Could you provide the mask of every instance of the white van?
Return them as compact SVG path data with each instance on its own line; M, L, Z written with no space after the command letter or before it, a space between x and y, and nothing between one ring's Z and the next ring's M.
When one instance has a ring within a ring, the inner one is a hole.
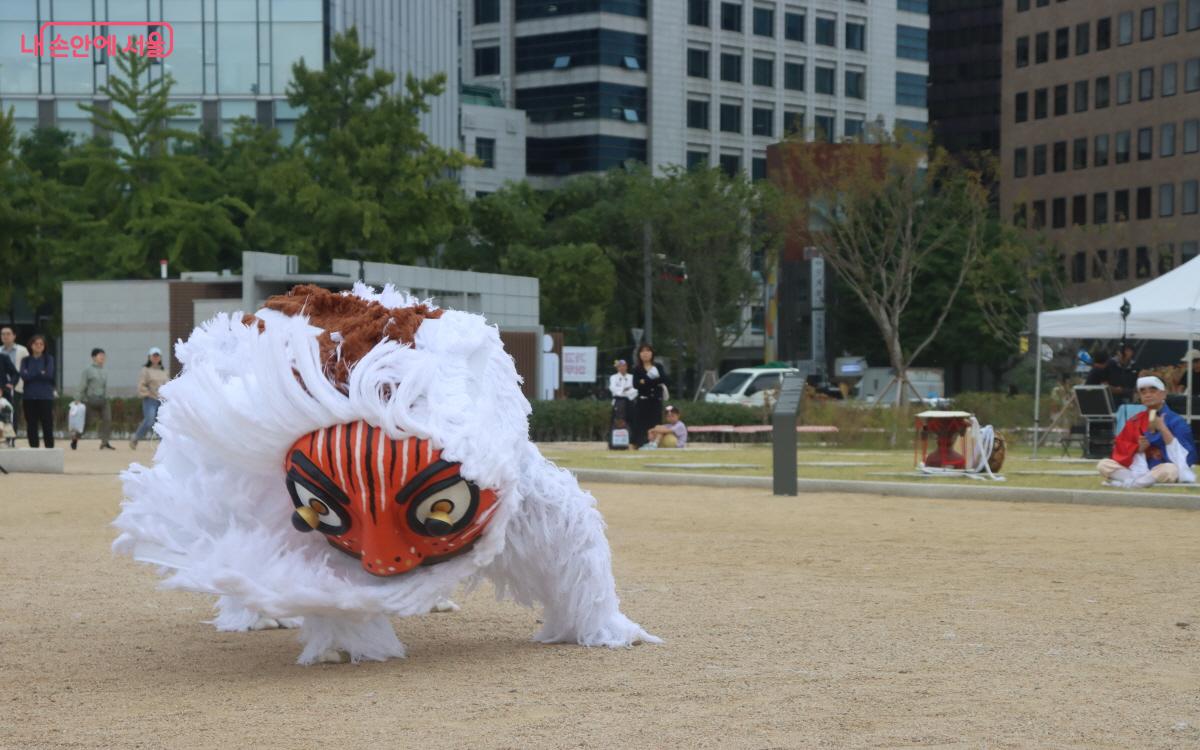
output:
M778 390L783 374L800 374L797 368L769 367L736 368L728 372L705 394L705 401L709 403L728 403L760 407L764 405L767 393Z

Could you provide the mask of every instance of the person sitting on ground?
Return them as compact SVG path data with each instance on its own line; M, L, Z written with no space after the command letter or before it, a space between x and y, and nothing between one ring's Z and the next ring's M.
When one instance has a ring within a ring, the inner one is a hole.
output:
M1197 454L1191 430L1186 421L1166 406L1166 389L1161 379L1151 376L1138 378L1137 387L1142 403L1147 409L1128 420L1115 441L1111 457L1100 461L1097 466L1099 472L1109 485L1125 488L1146 488L1158 483L1195 482L1196 478L1192 467L1197 463Z
M687 427L682 421L680 411L672 405L668 405L665 409L667 424L659 425L651 428L648 432L648 441L647 446L652 445L656 448L682 448L686 447L688 436Z

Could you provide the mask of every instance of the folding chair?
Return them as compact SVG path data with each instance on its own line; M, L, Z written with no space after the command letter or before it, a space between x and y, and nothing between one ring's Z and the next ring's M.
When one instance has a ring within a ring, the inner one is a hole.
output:
M1099 459L1110 457L1114 439L1115 416L1110 392L1107 386L1101 385L1090 386L1080 385L1074 387L1075 398L1084 421L1084 450L1083 457Z

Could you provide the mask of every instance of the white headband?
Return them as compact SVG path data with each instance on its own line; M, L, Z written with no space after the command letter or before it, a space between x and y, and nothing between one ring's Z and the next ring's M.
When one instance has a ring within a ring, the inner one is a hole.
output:
M1146 387L1153 387L1164 392L1166 390L1163 381L1159 378L1155 376L1146 376L1138 378L1137 383L1137 388L1140 389Z

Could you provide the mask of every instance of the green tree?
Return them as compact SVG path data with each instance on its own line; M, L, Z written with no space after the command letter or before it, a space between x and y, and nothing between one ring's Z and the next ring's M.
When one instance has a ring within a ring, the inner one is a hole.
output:
M452 238L455 228L466 220L466 202L452 174L471 162L462 152L434 147L420 128L420 117L430 109L427 100L443 93L446 78L441 74L424 81L408 77L401 95L389 92L395 76L386 70L366 71L375 51L359 46L357 32L353 29L332 39L330 60L323 70L310 70L303 60L293 66L293 80L288 89L288 102L304 111L297 124L297 139L310 165L310 181L304 182L291 166L285 170L287 196L294 201L294 224L303 227L309 244L302 256L309 266L324 267L332 258L354 249L369 261L410 262L432 255L434 248Z
M857 299L877 330L898 380L897 405L901 404L908 388L907 371L937 338L967 284L968 277L982 253L989 214L988 194L979 171L965 167L942 151L909 138L894 139L880 133L880 143L871 145L852 144L831 149L797 144L787 151L785 173L773 203L782 221L806 243L817 247L845 290ZM940 277L937 289L920 280ZM919 296L923 310L914 316L914 300Z
M111 99L111 107L80 105L108 136L86 145L78 159L67 163L68 169L81 165L88 169L82 191L91 221L77 247L76 258L84 269L90 266L98 277L149 277L157 270L157 259L167 258L176 269L213 268L234 258L241 245L241 234L235 220L251 210L244 202L222 195L203 202L188 196L187 187L199 181L216 181L216 174L203 160L192 154L172 152L171 142L195 142L197 135L169 126L169 120L190 114L192 106L169 103L172 77L151 75L153 60L132 54L116 56L120 75L110 77L101 91Z
M604 329L606 309L616 285L615 269L600 247L592 243L559 245L537 248L516 244L509 246L502 260L500 271L511 274L533 276L539 279L541 322L547 326L573 332L572 343L590 344L595 342L594 333Z

